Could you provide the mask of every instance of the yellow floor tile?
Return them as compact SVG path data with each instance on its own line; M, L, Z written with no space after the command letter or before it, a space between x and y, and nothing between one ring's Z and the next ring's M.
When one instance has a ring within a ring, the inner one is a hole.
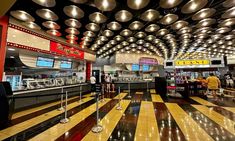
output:
M128 93L130 91L128 90L123 90L123 92Z
M150 89L150 93L152 94L156 94L156 93L155 89Z
M14 113L12 116L12 119L15 119L28 114L41 110L49 107L54 106L60 103L60 101L55 101L57 102L54 102L40 106L34 108L30 108L30 109ZM68 99L68 100L72 100L78 98L77 96L73 97Z
M210 106L218 106L214 104L199 97L190 97L190 98L199 103L203 105Z
M137 92L134 94L145 94L142 92Z
M120 99L118 98L122 99L128 94L126 93L121 93L119 94L112 99Z
M36 136L29 140L33 141L37 141L43 139L44 136L47 136L49 139L54 140L55 140L62 135L75 126L83 120L94 112L96 111L96 103L95 103L90 106L84 109L78 113L77 113L71 117L69 122L65 124L61 124L59 123L45 131L40 134ZM105 99L105 102L103 102L99 104L99 108L100 108L110 101L112 99Z
M152 102L159 102L164 103L164 102L161 97L160 95L152 94L151 93Z
M140 141L145 140L152 141L160 141L160 135L159 137L158 127L155 115L154 108L152 102L142 101L141 103L139 115L138 119L137 124L135 135L135 141ZM155 130L152 130L153 129Z
M0 140L3 140L18 133L27 129L42 122L47 120L60 114L61 114L61 111L56 110L52 110L54 111L51 111L42 115L40 115L28 120L15 125L0 131L0 134L4 134L7 136L0 136ZM84 103L85 102L92 100L94 98L90 98L90 97L88 98L84 98L83 102L80 103L76 102L69 104L67 108L69 110Z
M206 133L206 131L201 128L200 125L199 125L177 104L175 103L166 103L166 105L169 111L175 120L179 127L183 133L187 140L192 141L213 141L213 138ZM196 131L198 132L195 132Z
M191 105L199 111L203 113L204 115L208 117L215 122L221 126L226 129L231 133L234 135L235 135L235 130L234 125L235 127L235 122L225 117L219 113L216 113L218 112L212 110L212 108L209 108L203 105Z
M98 141L107 141L112 132L116 126L118 122L121 118L126 109L130 103L130 100L122 100L121 102L122 110L116 110L116 108L117 104L100 122L100 126L101 124L103 127L103 131L97 134L98 133L94 133L91 131L81 140L85 141L89 141L93 140Z
M235 107L222 107L225 109L231 112L235 113Z

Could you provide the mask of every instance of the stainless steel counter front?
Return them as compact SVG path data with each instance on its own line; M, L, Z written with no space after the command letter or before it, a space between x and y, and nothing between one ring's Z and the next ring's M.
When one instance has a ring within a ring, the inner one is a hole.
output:
M15 102L15 111L18 111L22 109L33 107L57 100L59 100L61 96L60 94L62 91L62 87L64 92L68 91L68 97L71 97L76 95L79 96L80 90L80 85L82 88L82 94L90 92L91 88L90 84L86 83L80 83L82 84L69 85L57 87L45 88L33 90L29 90L21 91L14 92L14 95L13 95ZM25 98L16 98L19 97L24 97L25 95ZM29 96L31 97L26 97ZM51 95L52 94L54 95Z
M34 89L30 90L32 89L27 90L23 90L15 91L14 90L13 95L23 94L36 92L40 92L45 91L58 89L67 88L79 86L83 86L89 84L87 83L81 83L79 84L70 85L60 86L52 87L44 88Z
M116 89L118 89L120 87L122 89L128 89L128 83L130 86L131 91L133 89L148 89L146 88L150 89L154 89L155 87L155 82L149 81L135 81L137 82L133 81L129 81L131 82L125 81L117 81L119 82L114 82L115 84Z

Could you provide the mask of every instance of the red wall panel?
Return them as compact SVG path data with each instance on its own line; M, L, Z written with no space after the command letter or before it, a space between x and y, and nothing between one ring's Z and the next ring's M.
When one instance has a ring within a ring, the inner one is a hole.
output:
M0 18L0 26L2 26L2 29L0 35L1 36L0 39L1 39L0 42L0 81L2 81L4 69L5 60L6 52L6 45L7 31L8 27L9 17L5 16L1 17Z

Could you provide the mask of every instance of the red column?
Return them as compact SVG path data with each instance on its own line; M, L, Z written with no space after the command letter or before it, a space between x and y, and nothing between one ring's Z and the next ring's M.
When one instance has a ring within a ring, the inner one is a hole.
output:
M8 16L2 16L4 17L0 17L0 29L1 27L0 32L0 81L2 81L4 69L5 60L6 52L6 46L7 32L9 19Z
M86 62L86 81L90 81L91 73L91 63L90 62Z

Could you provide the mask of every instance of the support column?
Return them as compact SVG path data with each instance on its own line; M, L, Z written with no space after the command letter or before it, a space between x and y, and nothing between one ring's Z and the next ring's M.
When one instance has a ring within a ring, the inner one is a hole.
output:
M2 81L4 70L5 59L6 53L6 45L7 33L9 18L8 16L2 16L4 17L0 17L0 82Z
M90 62L86 62L86 82L90 81L91 73L91 63Z

